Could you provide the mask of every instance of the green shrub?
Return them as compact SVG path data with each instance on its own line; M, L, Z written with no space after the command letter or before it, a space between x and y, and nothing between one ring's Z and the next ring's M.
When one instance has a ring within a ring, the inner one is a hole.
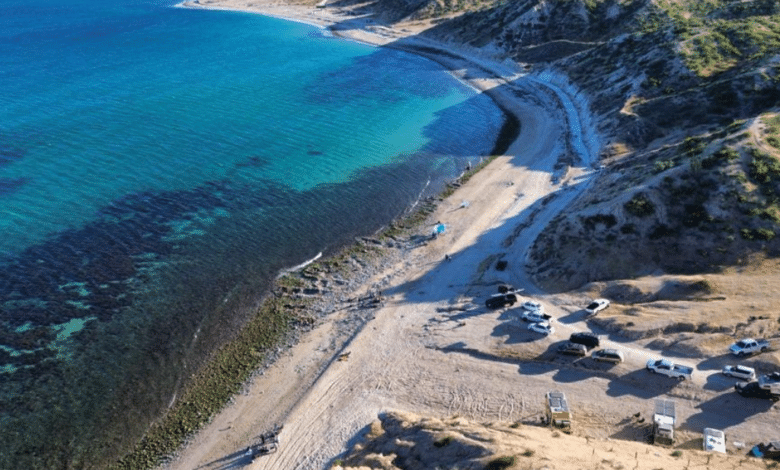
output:
M719 150L708 157L701 160L701 165L703 169L710 169L722 163L737 159L739 157L739 153L733 148L724 147Z
M453 437L451 436L446 436L437 440L433 443L435 447L440 448L444 447L448 445L453 441Z
M752 155L752 159L748 165L749 175L753 180L760 184L768 184L780 177L780 163L776 158L753 149L751 153Z
M531 457L535 455L535 451L530 449L526 450L521 454L521 455L525 457Z
M653 169L655 173L659 173L671 168L675 167L674 161L670 159L671 160L667 160L655 161Z
M742 238L748 241L752 241L756 240L763 241L768 241L773 239L776 235L774 231L768 228L764 228L752 229L744 228L740 230L740 234Z
M508 468L515 464L516 458L513 456L502 456L490 461L486 466L486 470L503 470Z
M757 240L768 241L773 239L776 235L774 231L770 229L766 228L760 228L755 230L755 237Z
M625 210L632 215L639 217L646 217L654 214L655 210L654 206L650 200L642 193L638 193L624 205Z
M682 150L685 155L693 155L701 153L705 146L705 142L701 138L695 137L687 137L681 145Z
M581 221L584 227L592 231L598 224L602 224L608 228L610 228L617 224L617 220L615 216L611 214L596 214L591 216L585 217L581 217Z

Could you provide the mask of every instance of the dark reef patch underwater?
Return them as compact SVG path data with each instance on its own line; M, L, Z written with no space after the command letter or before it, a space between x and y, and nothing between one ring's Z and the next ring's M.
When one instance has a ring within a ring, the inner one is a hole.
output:
M360 235L371 233L396 217L423 191L425 183L410 177L430 164L423 153L400 164L364 170L347 184L326 184L301 193L269 180L252 186L221 181L187 191L149 192L126 196L103 209L94 221L77 230L69 230L4 262L0 282L0 345L1 388L0 468L53 468L118 456L128 437L138 438L215 346L229 340L246 320L278 270L312 256L324 247L338 248Z
M446 182L490 152L505 118L492 101L457 82L431 61L399 51L378 49L317 34L311 26L234 12L179 9L155 0L8 0L0 3L0 252L0 469L103 468L123 455L171 405L219 346L229 344L254 317L277 272L323 253L327 256L361 236L373 234L424 196L438 192Z

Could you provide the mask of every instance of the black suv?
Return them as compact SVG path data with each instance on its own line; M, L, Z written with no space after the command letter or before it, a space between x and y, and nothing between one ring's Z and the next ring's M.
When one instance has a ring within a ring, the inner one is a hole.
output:
M742 397L748 397L770 399L774 401L780 400L780 396L773 393L767 389L761 388L757 381L747 383L739 382L735 384L735 389Z
M506 294L501 294L492 296L486 300L485 304L488 308L492 309L496 309L504 307L508 305L512 305L517 302L517 296L511 292Z
M573 333L570 337L570 342L581 344L585 345L589 350L600 345L599 337L593 333L581 332L579 333Z

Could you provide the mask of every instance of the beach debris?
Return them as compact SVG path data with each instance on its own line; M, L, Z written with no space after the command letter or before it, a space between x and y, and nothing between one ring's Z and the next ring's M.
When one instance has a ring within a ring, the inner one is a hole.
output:
M461 202L460 208L465 208L469 207L470 204L469 201L465 200Z
M351 353L351 351L349 351L339 355L338 360L339 361L343 361L341 362L348 360L349 357Z

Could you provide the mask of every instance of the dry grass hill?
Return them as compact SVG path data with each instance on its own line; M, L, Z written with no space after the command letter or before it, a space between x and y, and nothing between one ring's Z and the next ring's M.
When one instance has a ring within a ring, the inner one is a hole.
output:
M738 266L780 253L780 163L780 5L773 1L572 0L568 1L524 0L380 0L368 3L345 0L331 3L373 13L378 22L431 24L423 35L440 40L463 43L526 63L530 69L553 69L563 73L587 96L604 142L600 162L604 171L573 208L555 220L534 247L532 268L538 281L548 289L560 291L578 287L590 281L626 278L658 272L687 274L718 271L724 266Z

